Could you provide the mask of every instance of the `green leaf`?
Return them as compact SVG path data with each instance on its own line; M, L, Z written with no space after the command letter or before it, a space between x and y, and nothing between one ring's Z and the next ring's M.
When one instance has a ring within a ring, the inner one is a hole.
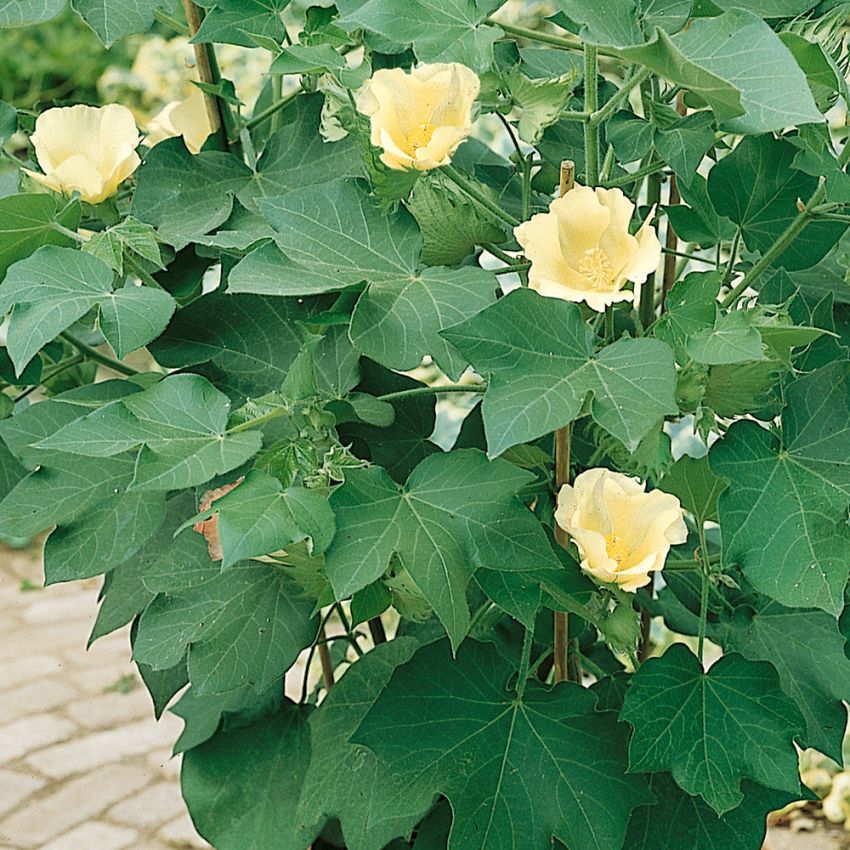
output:
M734 224L727 218L719 216L709 197L706 179L697 172L690 178L690 185L684 179L679 186L682 198L689 206L682 204L665 207L665 211L678 236L686 241L693 242L703 247L715 246L722 241L728 241L733 238L736 231Z
M289 46L284 46L280 53L274 59L269 69L271 74L315 74L338 71L346 66L346 60L331 44L323 43L314 45L297 44Z
M659 658L647 660L634 675L620 716L635 727L630 746L629 770L655 772L670 770L677 784L687 793L700 796L720 815L742 803L741 779L751 779L772 788L799 794L797 756L791 739L803 728L803 721L793 702L780 691L777 673L768 663L750 661L735 653L724 656L706 674L696 656L683 644L674 644Z
M389 0L341 0L336 4L342 14L335 24L349 31L361 27L399 44L412 44L415 55L422 63L459 62L478 72L486 71L493 63L493 43L503 35L499 27L483 25L485 18L501 4L501 0L408 0L402 5Z
M155 230L151 225L143 223L130 216L104 231L93 233L81 247L82 251L91 254L104 262L120 274L124 273L124 254L128 254L133 262L141 260L159 270L163 269L161 254Z
M4 144L18 130L18 118L16 108L10 104L0 100L0 144Z
M133 658L156 669L164 669L178 662L188 646L188 667L190 679L198 694L222 693L248 685L259 694L281 679L303 648L311 644L317 633L318 619L312 616L313 602L302 596L296 584L286 575L285 570L266 563L246 562L223 572L191 588L177 592L173 596L159 595L147 608L141 618Z
M504 240L504 229L482 213L454 184L432 173L427 180L418 180L405 204L414 217L421 231L424 242L420 259L426 266L457 265L476 250L476 246L489 242L500 242Z
M537 578L527 576L523 574L499 570L479 569L475 575L475 579L488 598L504 611L528 629L533 629L537 613L541 605L542 597L540 582Z
M167 5L166 0L71 0L71 6L97 34L101 41L108 47L119 38L136 33L147 32L154 23L154 11Z
M369 620L380 616L386 612L392 604L392 593L380 579L353 595L350 608L352 625L356 626Z
M422 647L411 661L398 669L351 739L371 749L396 781L395 806L376 809L373 819L411 809L441 792L450 800L454 817L447 850L509 850L514 847L548 847L554 835L573 850L597 850L622 846L631 808L652 801L642 778L627 775L624 762L625 734L611 713L594 712L595 695L575 685L563 683L552 689L533 680L520 698L506 687L514 670L492 645L467 642L453 661L448 646L443 642Z
M176 308L176 303L172 296L166 291L143 286L137 286L130 284L109 294L100 304L100 328L118 358L123 358L127 354L140 348L160 336L168 324Z
M793 382L786 391L787 406L782 414L781 437L748 420L734 424L723 439L713 445L710 455L712 470L730 481L729 489L721 495L719 505L720 523L724 531L723 564L739 563L754 588L789 607L816 607L836 615L843 609L843 594L850 557L850 529L847 524L847 506L850 495L850 416L850 364L845 361L826 366Z
M98 260L72 248L44 246L28 257L15 263L8 271L0 292L0 316L15 308L9 322L7 349L19 375L40 349L97 305L112 292L113 271Z
M286 702L281 712L244 727L221 733L185 754L181 774L181 788L194 823L200 833L220 850L243 850L247 848L285 850L299 850L303 845L297 843L298 822L294 814L304 776L310 761L310 745L306 716L310 708Z
M137 187L134 194L131 212L137 219L155 226L163 240L180 250L196 238L208 233L226 221L233 207L234 196L248 184L251 178L251 171L237 158L227 153L212 151L192 155L186 148L181 137L162 141L150 151L137 173Z
M186 524L218 514L218 531L223 553L222 567L227 568L241 560L272 553L308 538L311 540L311 551L318 555L327 548L335 532L335 520L325 495L316 491L294 486L285 489L278 479L254 468L237 487L215 501L213 507L190 520Z
M711 113L702 111L684 117L665 130L657 129L654 136L654 145L657 152L662 159L669 164L675 173L678 181L690 184L697 173L697 169L705 155L713 145L715 141L713 126L713 118Z
M133 477L133 460L128 457L118 457L83 463L77 458L64 455L57 455L50 459L50 466L38 468L19 481L0 504L0 534L13 537L30 537L54 525L69 523L102 501L126 491Z
M686 349L689 356L699 363L715 365L752 362L765 359L761 334L756 327L752 326L745 311L734 311L718 314L713 327L699 330L688 337Z
M766 135L743 140L732 153L719 161L711 170L708 181L708 190L714 206L721 215L727 216L742 228L745 243L750 250L765 253L799 214L797 199L808 200L817 187L818 178L795 169L792 165L799 150L789 142ZM789 245L776 260L776 265L792 270L808 268L820 261L847 228L843 223L823 221L810 223Z
M132 486L135 490L173 490L202 484L242 464L260 449L262 442L260 432L226 433L231 402L204 378L190 374L168 376L143 392L108 405L62 428L42 442L39 447L89 457L110 457L141 445Z
M430 438L435 428L435 397L413 397L395 399L389 403L395 412L394 418L383 427L377 427L373 424L347 422L338 428L341 439L345 442L353 441L355 453L385 468L395 481L403 483L418 462L440 450ZM363 392L376 395L413 389L424 385L406 376L391 372L364 358L363 363L363 378L357 388Z
M10 267L0 291L0 315L13 308L6 346L19 374L40 349L92 309L100 307L100 328L119 358L147 344L164 330L176 306L174 300L166 291L131 285L113 292L113 270L95 256L70 248L46 246Z
M98 638L124 626L144 611L155 595L146 586L144 580L150 570L160 559L165 558L171 563L172 570L179 570L186 564L181 546L175 546L173 536L184 516L194 508L194 499L190 493L181 493L167 501L165 518L159 529L138 553L107 574L100 596L101 606L89 640L89 646ZM198 547L209 564L206 547L199 534L197 538ZM181 656L170 667L182 662L185 667L185 657ZM134 627L133 638L134 643L137 631Z
M370 284L358 301L352 316L350 335L352 342L365 355L390 368L407 371L418 367L425 355L431 355L439 367L453 379L458 379L468 363L439 333L443 330L473 316L495 302L499 284L494 274L478 267L467 266L456 269L427 268L417 275L405 279Z
M0 0L0 28L26 27L49 20L57 16L65 6L65 0Z
M683 836L687 836L688 850L751 850L761 846L765 836L767 815L792 801L788 794L770 789L748 781L742 783L743 801L738 807L722 816L718 815L698 797L689 796L679 789L668 774L655 774L650 780L650 788L659 801L655 806L638 808L633 815L624 847L630 850L681 850Z
M752 607L741 605L730 618L711 627L711 636L728 650L737 651L752 661L768 661L777 669L782 689L796 704L806 721L806 734L800 738L800 745L812 747L840 761L847 712L842 701L850 689L850 662L845 653L845 640L834 617L816 609L788 608L759 595Z
M658 338L668 343L674 350L680 363L684 366L688 361L687 345L690 338L707 329L711 329L716 319L718 310L717 301L721 285L721 273L713 272L691 272L675 283L669 292L665 304L665 311L655 324L654 333Z
M390 807L396 793L396 785L370 750L349 740L386 686L396 668L411 659L417 644L411 637L400 637L377 647L348 669L327 695L319 709L310 716L309 724L312 753L298 807L298 822L302 824L299 849L315 839L328 819L336 818L340 822L347 846L352 850L366 850L383 846L395 836L409 835L418 820L431 805L430 799L402 813L380 811ZM360 794L352 794L352 788L362 789L368 795L365 800Z
M75 231L80 219L80 205L76 201L59 208L55 196L44 194L21 194L0 198L0 281L11 264L28 256L44 245L54 245L70 247L75 244L71 238L53 229L54 222Z
M712 472L707 457L695 458L683 454L673 465L660 482L659 489L678 497L683 507L693 515L700 526L708 521L717 521L717 503L719 495L727 486L726 482Z
M326 142L320 132L324 102L324 97L319 93L299 96L282 114L283 125L268 141L249 182L238 194L238 199L250 209L255 209L256 198L282 195L292 190L327 183L340 178L359 176L363 171L360 143L351 135L337 142Z
M150 347L150 351L160 364L171 369L188 367L210 362L225 373L229 382L247 395L257 396L280 387L308 335L299 320L308 318L307 308L294 301L250 295L229 295L215 291L200 298L178 312L164 332Z
M520 139L530 144L535 144L539 141L544 129L558 121L571 100L573 91L582 75L577 64L565 67L560 76L554 79L540 80L530 79L516 65L506 77L508 91L514 103L520 110L518 132Z
M185 660L173 667L162 671L155 671L146 665L137 665L140 676L152 700L155 717L158 721L174 696L188 684L188 674L186 669Z
M0 503L27 474L27 470L9 450L4 442L0 441Z
M752 12L736 8L716 17L695 19L687 29L671 37L659 28L649 43L622 47L617 51L623 58L641 63L663 77L704 98L712 108L723 131L747 134L761 133L807 123L822 123L824 119L814 101L803 72L790 52L766 23ZM747 62L741 62L741 54L746 54Z
M67 524L58 526L47 539L44 550L45 586L60 582L79 580L110 571L137 553L161 526L165 515L165 495L122 493L97 504L89 511Z
M286 32L280 13L288 4L290 0L209 0L205 0L199 4L212 7L205 17L193 40L196 43L221 43L255 47L257 43L250 36L255 35L272 39L278 43L284 40Z
M381 467L350 470L344 484L330 496L337 522L337 534L326 554L326 571L338 599L345 598L380 578L388 568L393 555L397 555L445 627L455 647L461 643L470 625L465 588L475 567L514 570L557 568L558 562L539 523L514 495L532 476L503 461L488 462L483 453L470 449L435 455L419 463L402 490Z
M595 354L592 333L575 304L543 297L526 288L509 294L473 318L441 334L463 353L479 372L490 374L490 383L482 405L489 456L496 456L513 445L530 441L563 426L579 416L587 396L591 394L590 413L599 424L633 451L663 415L678 412L674 401L675 367L672 351L664 342L648 339L623 339Z
M711 0L720 9L739 8L746 8L762 17L767 18L795 17L809 11L818 4L813 0L746 0L746 4L738 0Z
M291 281L283 281L275 295L304 295L336 290L367 280L372 283L399 282L409 279L417 267L422 240L414 219L404 209L388 213L378 208L367 194L365 183L343 178L315 187L296 189L278 197L261 199L258 204L262 213L278 234L276 242L281 251L298 267Z

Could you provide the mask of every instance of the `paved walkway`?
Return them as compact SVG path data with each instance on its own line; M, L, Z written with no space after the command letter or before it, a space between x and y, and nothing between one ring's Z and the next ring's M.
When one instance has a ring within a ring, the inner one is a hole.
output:
M199 850L210 846L196 834L179 793L179 762L170 758L170 748L182 728L182 721L167 712L158 723L154 720L150 700L130 661L127 628L96 642L87 653L84 648L96 612L97 580L39 589L43 579L37 550L14 551L0 545L0 850Z

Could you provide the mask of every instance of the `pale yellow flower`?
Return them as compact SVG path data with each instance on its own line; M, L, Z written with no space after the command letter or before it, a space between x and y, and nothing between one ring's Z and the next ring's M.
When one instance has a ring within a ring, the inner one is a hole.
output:
M476 74L464 65L456 63L420 65L408 73L401 69L380 69L366 82L358 97L358 110L371 118L371 143L383 150L380 158L388 167L399 170L413 169L425 171L449 164L453 153L472 130L474 102L479 93L480 82Z
M594 468L578 475L573 485L564 485L559 494L555 520L576 543L581 559L581 567L600 582L617 584L623 590L634 592L651 581L651 572L663 569L671 544L683 543L688 538L681 505L676 497L658 490L645 493L645 485L630 477L602 468Z
M642 284L656 270L661 254L661 246L649 216L634 236L629 233L629 226L635 206L619 189L605 189L576 185L574 189L550 204L548 213L537 214L514 229L515 235L531 265L529 272L529 286L545 296L576 302L584 301L593 309L600 312L615 301L634 301L636 292L623 289L626 283Z
M197 154L212 131L203 91L195 87L193 92L184 100L172 102L165 107L148 123L145 144L151 147L168 138L182 136L188 150L193 154Z
M24 169L29 176L53 190L67 194L77 191L85 202L98 203L113 195L122 181L131 175L141 163L135 149L141 140L132 113L120 104L110 104L102 107L80 105L49 109L38 116L31 140L34 146L37 160L44 174Z

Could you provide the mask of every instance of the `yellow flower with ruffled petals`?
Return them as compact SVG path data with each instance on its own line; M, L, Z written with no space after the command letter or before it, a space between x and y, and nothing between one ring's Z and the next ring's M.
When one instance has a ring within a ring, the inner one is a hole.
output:
M555 518L558 525L568 533L577 546L581 559L581 567L598 581L619 586L622 590L633 592L650 583L652 572L662 570L671 545L684 542L688 537L680 502L675 496L656 490L645 492L645 485L625 475L602 468L594 468L577 476L573 485L564 485L560 490Z
M601 312L609 305L621 301L633 302L637 293L624 288L627 282L642 284L655 270L661 257L661 246L649 216L634 236L628 231L635 205L618 189L593 188L577 185L570 192L550 204L549 212L538 214L515 228L515 235L531 265L529 272L529 286L545 296L576 302L584 301L594 310Z
M392 169L425 171L449 164L453 153L472 130L474 102L480 90L480 81L473 71L459 63L422 64L408 73L401 69L380 69L366 82L357 99L358 110L371 118L371 144L382 149L381 160Z
M37 160L44 173L24 169L30 177L57 192L68 194L77 191L83 200L93 204L100 203L115 193L119 185L136 170L141 161L135 150L141 140L132 113L120 104L110 104L102 107L80 105L48 109L37 118L32 140Z

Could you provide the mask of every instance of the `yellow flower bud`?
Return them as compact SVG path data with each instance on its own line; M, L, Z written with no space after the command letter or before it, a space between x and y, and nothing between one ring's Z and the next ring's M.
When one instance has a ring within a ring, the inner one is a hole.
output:
M44 173L24 170L34 179L55 191L67 194L77 191L85 202L98 203L113 195L122 181L131 175L141 163L135 151L140 139L132 113L121 105L111 104L103 107L77 106L48 109L37 118L32 140L38 162Z
M145 144L151 147L168 138L182 136L188 150L194 154L198 153L212 131L204 94L200 89L196 88L189 96L181 101L175 101L167 105L148 123Z
M650 583L652 571L662 570L671 545L684 542L688 536L681 506L677 497L658 490L645 493L645 485L627 476L602 468L595 468L579 474L572 485L564 485L559 494L555 520L576 543L581 559L581 567L600 582L617 584L623 590L632 592Z
M656 268L661 257L661 246L649 216L634 236L629 233L629 225L635 206L620 190L577 186L549 205L549 212L535 215L515 229L515 235L531 265L529 272L529 286L545 296L576 302L584 301L594 310L603 312L608 305L618 301L633 301L637 293L624 289L626 282L643 283Z
M480 88L480 82L476 74L464 65L456 63L421 65L408 73L401 69L380 69L366 82L357 99L358 110L371 118L371 143L383 150L380 158L390 168L398 170L412 169L425 171L449 164L453 153L472 130L472 109Z

